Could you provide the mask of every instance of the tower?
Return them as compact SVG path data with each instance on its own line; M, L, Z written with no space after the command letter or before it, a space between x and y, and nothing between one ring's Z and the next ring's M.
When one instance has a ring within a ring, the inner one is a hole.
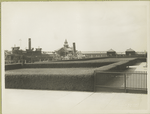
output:
M28 41L29 45L29 50L31 50L31 39L30 37Z
M76 53L76 47L74 42L73 44L73 55L77 54Z
M69 46L67 40L65 40L64 45L65 48L68 48Z

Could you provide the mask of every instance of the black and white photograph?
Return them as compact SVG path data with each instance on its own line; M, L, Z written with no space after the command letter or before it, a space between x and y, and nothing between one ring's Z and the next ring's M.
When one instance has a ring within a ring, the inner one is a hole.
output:
M146 114L150 113L149 102L150 104L149 93L149 79L148 62L150 31L150 1L54 1L44 2L1 2L1 34L2 76L2 114L84 114L115 113L142 113Z

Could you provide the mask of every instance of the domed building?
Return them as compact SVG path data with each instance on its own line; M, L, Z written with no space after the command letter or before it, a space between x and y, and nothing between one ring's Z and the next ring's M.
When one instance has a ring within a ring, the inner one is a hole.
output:
M76 54L75 43L73 43L73 47L69 47L69 45L66 39L63 46L63 47L55 51L57 54L64 57L68 55L75 55Z
M64 45L64 47L63 47L67 55L68 54L73 54L73 47L69 47L67 40L65 40Z

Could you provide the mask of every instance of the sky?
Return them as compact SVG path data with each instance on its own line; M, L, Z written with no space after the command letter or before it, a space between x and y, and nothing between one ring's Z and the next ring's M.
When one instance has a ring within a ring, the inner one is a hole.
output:
M76 49L79 51L107 51L112 49L118 52L123 52L130 48L136 51L143 51L147 50L147 44L148 18L147 6L144 2L139 3L131 2L84 2L3 2L1 8L2 6L1 14L2 12L2 45L4 50L11 50L11 47L16 46L20 46L20 48L24 50L28 48L28 38L32 38L31 39L32 48L36 48L40 47L44 51L53 51L63 47L65 39L67 39L69 46L72 47L74 41L76 44Z

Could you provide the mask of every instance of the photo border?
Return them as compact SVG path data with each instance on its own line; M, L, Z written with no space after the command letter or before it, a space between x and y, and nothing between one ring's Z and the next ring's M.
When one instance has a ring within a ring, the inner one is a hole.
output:
M60 1L58 2L63 1L71 1L69 2L74 1L101 1L105 2L105 1L109 2L118 1L132 1L130 2L135 1L150 1L150 0L1 0L0 3L0 50L1 52L2 47L1 49L1 2L41 2L39 1L43 2L54 1L52 2L56 1ZM149 51L150 47L149 43L150 41L150 37L149 39L150 35L150 31L149 33L150 29L150 26L147 27L149 28L147 29L148 33L147 32L148 36L147 34L148 37L147 42L147 46L148 58L147 56L148 60L147 63L149 66L150 55ZM1 80L2 76L2 66L0 66L1 71L1 75L0 76L1 76L0 81L0 103L1 101L0 110L0 114L2 114L2 78ZM150 84L148 81L148 96L150 96L149 95L150 87L149 89ZM1 61L2 58L1 56L2 54L0 53L0 63L2 63L2 59ZM150 73L149 68L148 66L148 70L147 71L149 75ZM148 98L148 103L149 105L150 101L149 97ZM149 14L148 21L150 18L150 14ZM148 10L149 10L148 12L150 13L150 7ZM149 23L147 24L150 25L150 21L147 22ZM149 76L147 80L150 80L150 78ZM148 110L150 110L149 108Z

